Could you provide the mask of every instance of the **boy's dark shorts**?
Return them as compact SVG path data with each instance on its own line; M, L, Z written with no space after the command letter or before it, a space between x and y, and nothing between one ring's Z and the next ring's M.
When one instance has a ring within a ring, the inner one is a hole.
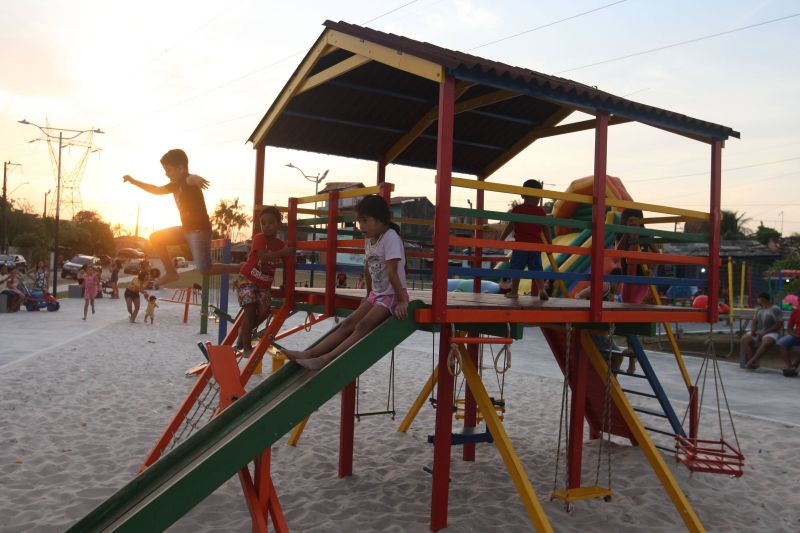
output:
M510 270L524 270L527 265L528 270L542 271L541 252L536 251L514 250L513 249L509 266Z

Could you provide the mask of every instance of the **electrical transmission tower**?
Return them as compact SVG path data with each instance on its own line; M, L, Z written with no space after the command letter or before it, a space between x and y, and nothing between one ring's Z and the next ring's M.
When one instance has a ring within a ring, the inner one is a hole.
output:
M81 134L80 136L63 143L62 148L69 148L62 156L61 167L61 210L68 215L68 220L72 220L75 214L83 209L82 198L80 188L90 153L101 150L93 145L93 131L89 130ZM58 138L48 138L47 142L54 173L54 184L57 179L58 165L58 153L59 149ZM56 194L50 200L48 208L49 212L55 212Z

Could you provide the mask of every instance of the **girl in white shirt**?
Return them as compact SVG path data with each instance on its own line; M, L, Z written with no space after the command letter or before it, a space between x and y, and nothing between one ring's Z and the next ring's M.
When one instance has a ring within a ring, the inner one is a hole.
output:
M402 240L399 235L397 225L392 223L389 207L382 196L370 195L363 198L356 207L356 220L365 236L365 275L367 296L355 311L340 324L338 328L310 349L303 351L285 350L286 357L309 369L319 369L343 353L391 315L399 319L406 319L409 298L405 273L405 255Z

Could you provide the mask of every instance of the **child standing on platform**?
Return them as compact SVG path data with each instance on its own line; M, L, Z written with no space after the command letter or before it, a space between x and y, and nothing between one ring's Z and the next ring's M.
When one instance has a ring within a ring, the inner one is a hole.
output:
M156 296L152 295L153 296L149 296L144 319L144 323L147 323L149 317L151 325L154 323L154 315L155 309L159 307L156 302L157 300Z
M405 273L405 254L402 240L398 232L398 226L391 221L391 213L383 197L376 195L370 195L363 198L356 207L356 220L365 236L365 272L367 296L355 311L339 324L337 328L309 350L303 351L286 350L285 355L302 366L314 370L321 368L343 353L392 315L399 319L406 319L409 298Z
M87 318L88 307L91 306L91 310L92 314L95 314L95 299L99 291L100 283L100 273L94 266L86 266L86 269L83 278L84 304L83 317L84 322Z
M537 243L543 242L542 236L543 228L540 224L513 221L508 223L500 236L500 240L505 240L513 231L515 242ZM509 270L524 270L527 265L529 271L543 271L540 251L524 250L512 250ZM511 209L510 213L545 217L546 213L540 205L541 197L536 196L522 195L523 203L515 206ZM540 300L544 301L550 299L544 287L544 279L534 279ZM515 277L511 283L511 290L504 295L512 299L518 297L520 279ZM524 181L523 188L543 189L542 183L534 178Z
M277 236L282 223L282 215L276 207L265 207L259 214L259 221L261 232L254 235L247 261L242 265L237 290L238 299L243 311L242 322L239 329L238 345L247 357L252 349L252 330L269 317L271 307L271 296L270 291L277 266L286 257L294 253L294 249L289 247Z

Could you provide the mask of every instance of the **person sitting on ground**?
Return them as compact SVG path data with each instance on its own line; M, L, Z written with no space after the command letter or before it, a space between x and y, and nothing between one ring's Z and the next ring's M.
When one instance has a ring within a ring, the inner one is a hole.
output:
M796 361L792 362L791 349L796 346L800 346L800 307L793 310L789 318L785 335L776 341L785 364L784 375L788 377L793 377L798 375L798 370L800 367L800 356Z
M318 370L342 354L392 315L401 320L406 319L409 299L405 271L405 253L402 239L399 234L399 227L391 221L391 212L384 198L378 195L367 195L356 206L356 219L365 238L365 273L368 295L362 300L357 309L317 344L304 351L284 350L285 355L305 368Z
M165 273L157 282L157 286L164 286L169 283L178 280L179 276L169 254L168 247L188 243L192 251L193 258L198 270L205 275L215 275L237 273L242 268L240 264L213 263L210 252L212 229L202 191L208 187L209 182L200 176L188 173L188 157L183 150L173 149L164 154L160 161L170 182L162 187L142 182L127 175L123 176L123 181L130 183L149 193L157 195L173 194L180 216L182 225L156 231L149 236L154 249L164 265Z
M783 326L783 315L781 309L771 303L771 298L768 293L762 292L757 297L758 307L751 322L750 332L744 335L741 340L741 347L747 357L746 368L755 369L759 366L758 362L770 347L778 341L779 333Z
M513 232L515 242L538 243L543 242L542 233L544 229L540 224L512 221L507 224L500 237L501 242ZM540 251L513 249L509 266L509 270L523 270L527 267L529 271L543 271ZM547 214L540 205L541 197L537 196L522 195L523 203L516 205L511 209L510 213L543 217ZM537 288L539 299L544 301L549 299L542 279L533 280ZM517 298L520 280L516 277L512 279L511 290L505 296L511 298ZM533 189L543 189L542 183L534 178L524 181L523 187Z
M624 358L627 357L628 361L627 373L631 374L635 373L636 367L636 361L633 351L629 348L624 348L617 345L611 336L607 335L591 335L592 339L601 355L608 360L608 355L610 351L610 366L613 371L620 369ZM616 280L611 282L603 282L603 292L602 297L603 301L616 301L618 296L621 292L622 284ZM575 299L590 299L591 295L591 287L589 284L575 295ZM621 276L623 271L619 268L614 268L608 274L612 276Z
M0 294L7 295L7 310L11 312L15 312L19 310L20 305L22 301L18 292L10 289L7 284L10 278L7 266L4 264L0 264Z

